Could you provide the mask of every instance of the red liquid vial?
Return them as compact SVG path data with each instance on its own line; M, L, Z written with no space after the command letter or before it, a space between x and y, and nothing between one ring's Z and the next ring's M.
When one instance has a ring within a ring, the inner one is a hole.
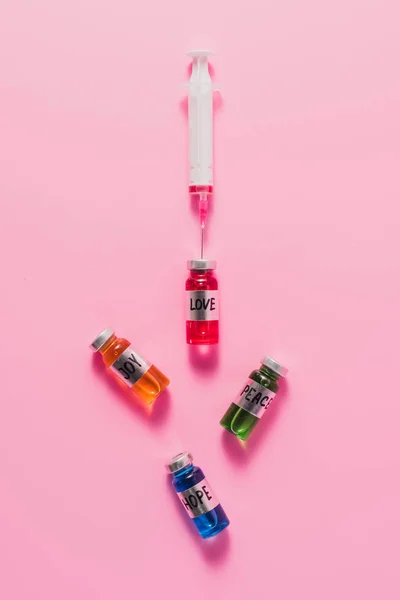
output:
M218 283L213 272L216 267L216 261L205 259L189 260L187 266L190 271L190 275L186 282L186 339L188 344L201 345L206 345L217 344L219 340L219 310Z

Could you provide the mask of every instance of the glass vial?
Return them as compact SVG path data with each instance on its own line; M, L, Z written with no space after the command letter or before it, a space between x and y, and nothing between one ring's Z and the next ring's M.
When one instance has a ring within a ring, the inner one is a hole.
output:
M107 328L97 336L90 346L93 352L100 352L106 366L112 371L145 403L151 405L158 396L170 383L169 379L158 369L153 365L149 363L134 351L129 341L123 338L117 338L115 334L111 328Z
M218 283L213 272L216 267L216 260L198 259L196 260L189 260L187 264L190 274L186 282L186 339L188 344L203 345L217 344L219 339L219 310Z
M216 535L229 525L229 520L223 509L207 481L202 470L198 467L193 465L193 457L188 451L174 456L166 466L167 471L173 475L172 483L177 494L186 512L193 522L202 538L208 538Z
M263 415L278 391L278 379L287 375L288 370L270 357L266 357L262 362L260 369L253 371L243 386L237 398L231 404L221 420L220 423L224 428L242 440L247 440L260 419Z

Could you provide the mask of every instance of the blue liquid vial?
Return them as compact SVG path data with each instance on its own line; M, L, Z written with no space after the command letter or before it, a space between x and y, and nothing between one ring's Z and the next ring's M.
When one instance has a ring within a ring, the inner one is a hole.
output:
M229 519L207 481L202 470L198 467L193 465L193 457L188 451L174 456L166 466L167 471L173 475L172 483L185 511L192 520L202 538L208 538L216 535L229 525Z

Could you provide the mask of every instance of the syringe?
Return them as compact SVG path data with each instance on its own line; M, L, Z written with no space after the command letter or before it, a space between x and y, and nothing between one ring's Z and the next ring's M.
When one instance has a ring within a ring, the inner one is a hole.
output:
M208 201L213 191L213 173L212 169L213 153L213 87L208 66L208 56L212 53L205 50L195 50L188 53L192 58L192 71L188 86L189 149L190 175L189 193L198 195L199 201L199 211L201 230L201 258L203 258L204 250L204 231L208 209Z

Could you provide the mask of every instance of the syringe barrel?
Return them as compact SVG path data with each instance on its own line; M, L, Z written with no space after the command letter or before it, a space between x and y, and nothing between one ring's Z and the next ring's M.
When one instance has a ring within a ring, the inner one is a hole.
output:
M208 58L209 52L203 51L194 51L189 53L193 60L192 71L188 86L188 109L189 133L190 191L194 190L198 186L207 188L211 192L213 183L213 171L212 167L213 159L213 86L208 67Z

